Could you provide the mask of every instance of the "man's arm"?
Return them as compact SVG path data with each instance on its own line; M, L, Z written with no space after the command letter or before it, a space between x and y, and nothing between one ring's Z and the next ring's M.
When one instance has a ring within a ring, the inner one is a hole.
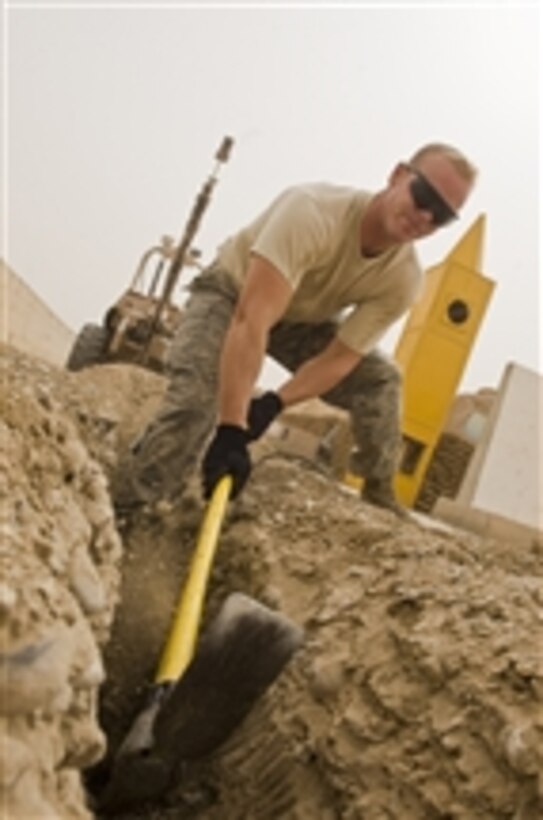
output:
M292 295L292 287L287 280L271 263L259 256L252 256L234 314L222 350L219 374L219 423L245 427L250 397L265 356L269 331L284 313Z
M269 331L284 313L292 295L292 287L276 267L262 257L254 256L250 263L242 290L223 345L219 373L219 415L217 428L203 460L203 488L205 497L209 498L221 477L229 473L233 478L232 497L238 494L249 477L251 466L248 444L252 437L247 425L250 398L266 352ZM281 405L288 405L324 393L340 381L360 361L360 356L336 338L320 355L305 363L280 390ZM274 407L274 414L282 408Z
M320 354L306 361L277 392L285 408L286 407L308 399L323 395L345 378L361 360L361 354L354 351L336 337L328 345Z
M263 434L286 406L293 405L304 400L325 394L349 374L362 358L360 354L355 352L336 337L319 355L305 362L277 392L268 391L251 401L248 416L248 426L249 440L256 440Z

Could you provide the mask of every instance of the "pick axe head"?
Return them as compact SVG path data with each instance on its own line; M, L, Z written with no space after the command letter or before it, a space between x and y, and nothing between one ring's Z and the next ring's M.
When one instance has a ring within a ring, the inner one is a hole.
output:
M281 614L240 593L234 593L228 597L215 620L204 635L190 664L180 679L174 683L158 708L154 703L152 717L152 743L129 745L116 757L111 779L103 800L106 808L123 806L141 800L156 798L167 789L175 769L180 762L194 760L209 755L225 742L264 692L273 682L302 643L303 631Z

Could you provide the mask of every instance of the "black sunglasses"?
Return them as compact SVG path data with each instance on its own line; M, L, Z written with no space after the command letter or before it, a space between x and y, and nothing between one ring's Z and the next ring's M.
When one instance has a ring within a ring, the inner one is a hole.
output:
M409 185L410 192L414 203L417 209L430 212L434 226L440 227L458 218L458 214L452 209L437 191L420 171L410 165L406 164L406 168L414 175Z

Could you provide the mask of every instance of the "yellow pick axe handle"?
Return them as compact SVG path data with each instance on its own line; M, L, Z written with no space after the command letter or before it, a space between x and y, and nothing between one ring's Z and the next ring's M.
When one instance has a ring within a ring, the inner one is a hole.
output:
M228 475L222 478L216 486L207 507L199 533L195 550L191 561L187 578L178 600L173 621L168 638L161 657L155 680L157 684L177 680L183 674L193 657L201 620L206 591L217 546L219 534L232 488L232 477Z

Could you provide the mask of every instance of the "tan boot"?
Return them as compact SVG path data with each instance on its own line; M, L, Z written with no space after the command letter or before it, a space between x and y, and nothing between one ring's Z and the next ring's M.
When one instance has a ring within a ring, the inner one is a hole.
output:
M394 493L391 482L388 480L372 478L366 478L364 482L361 494L362 499L375 506L392 511L399 517L403 519L409 519L410 515L406 508L401 505L397 500Z

